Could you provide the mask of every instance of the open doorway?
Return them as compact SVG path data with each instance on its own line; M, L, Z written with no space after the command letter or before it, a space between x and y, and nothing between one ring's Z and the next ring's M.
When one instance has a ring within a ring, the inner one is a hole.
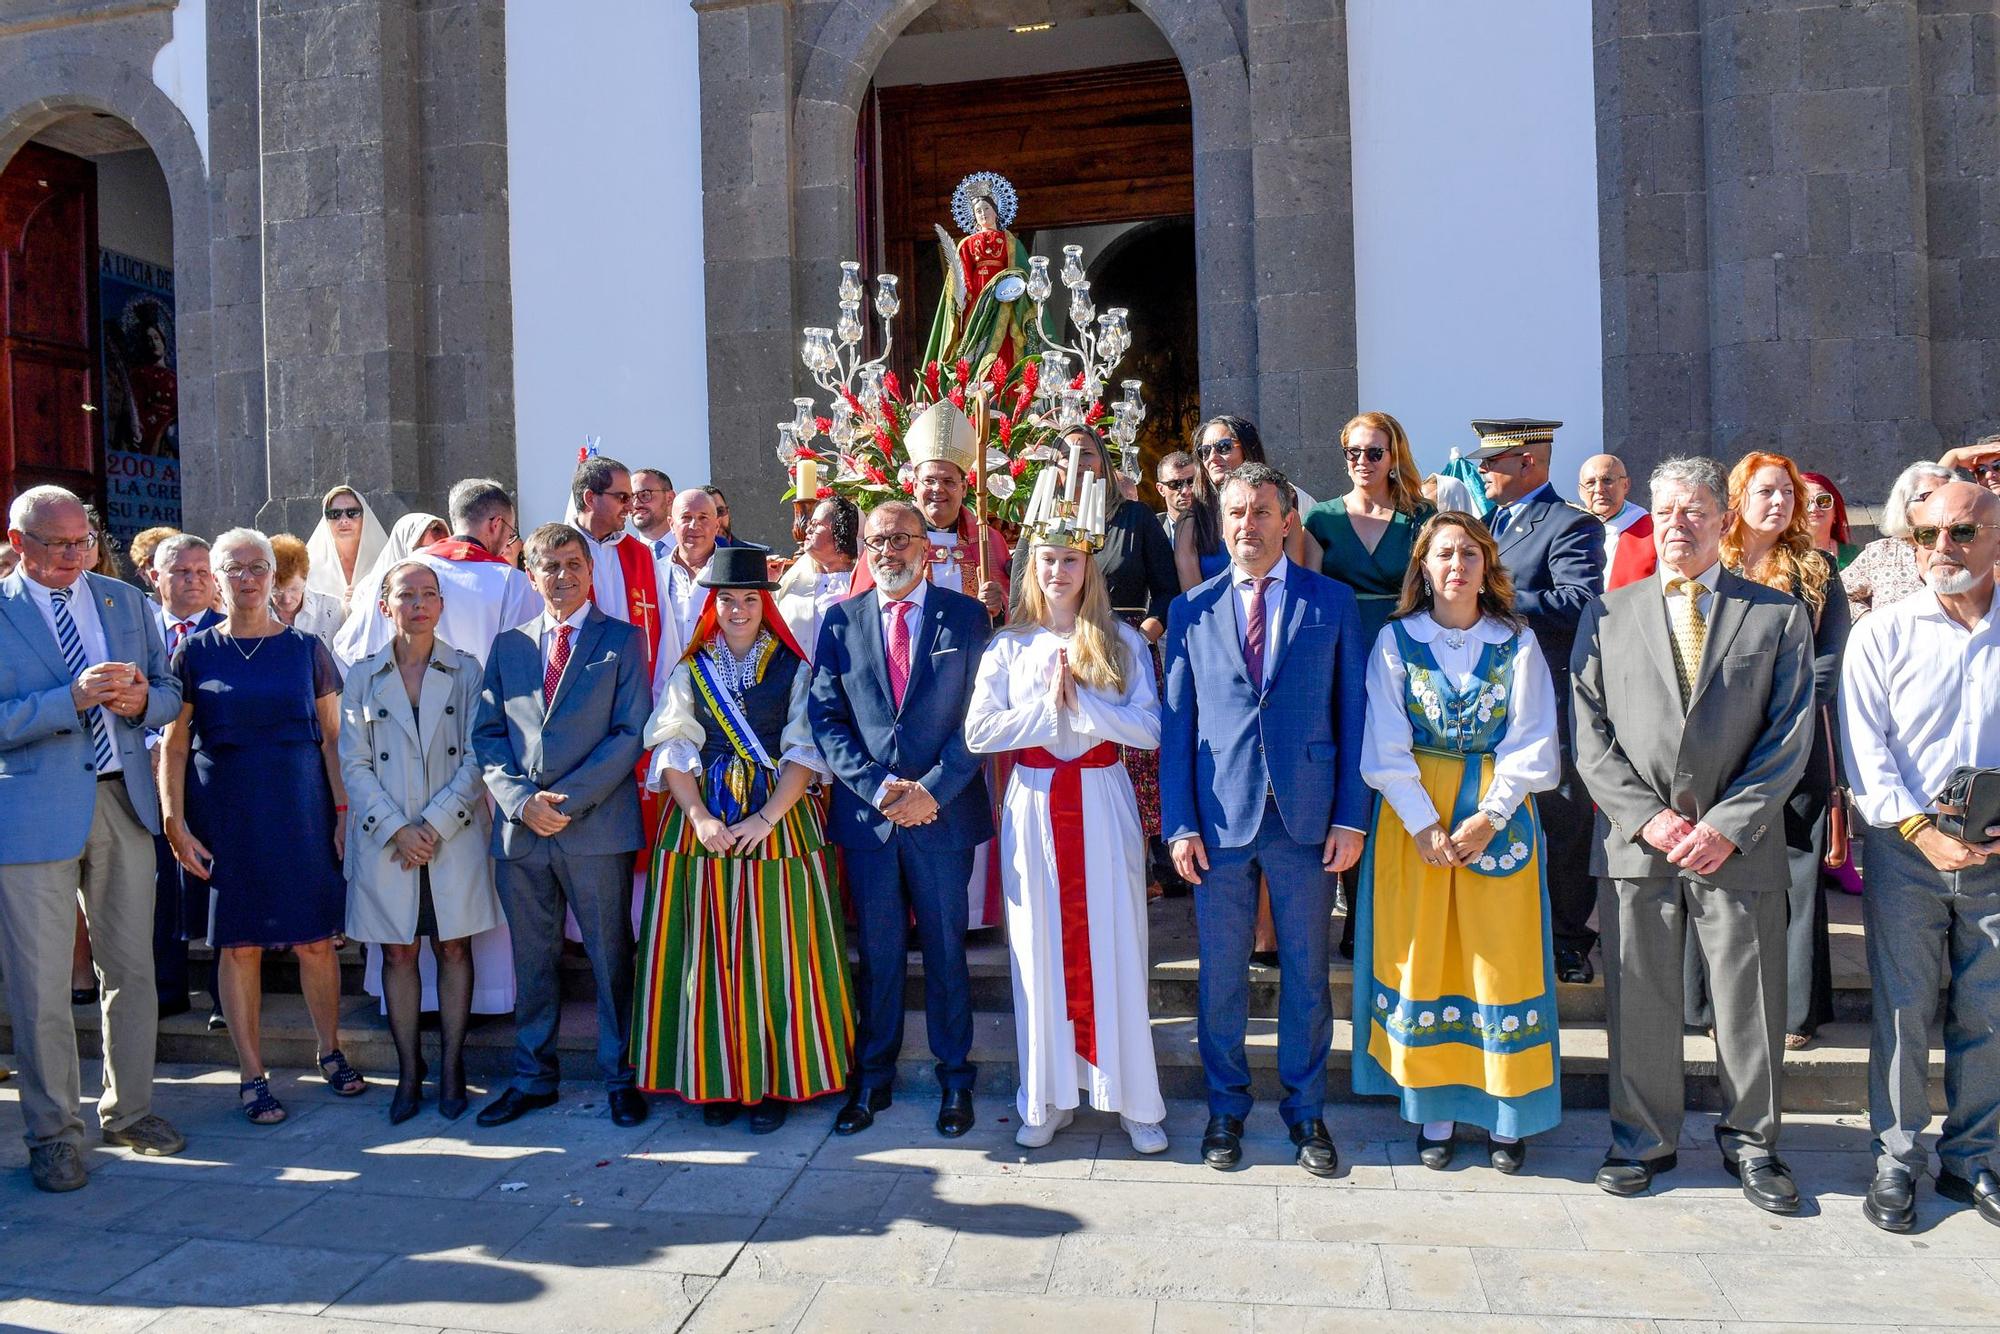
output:
M1087 16L999 24L1005 8L942 0L912 21L884 55L862 109L857 159L860 247L881 270L902 275L907 295L895 324L896 360L906 371L922 347L943 287L943 254L934 228L941 223L956 241L949 202L960 179L976 171L998 172L1015 185L1020 207L1011 229L1031 251L1060 263L1064 244L1081 244L1098 308L1128 307L1134 340L1116 375L1143 381L1148 414L1137 442L1148 480L1160 454L1182 446L1200 413L1195 271L1192 109L1188 84L1163 33L1129 3L1093 3Z
M122 119L98 112L76 112L45 126L0 169L0 273L8 298L0 307L0 504L33 484L55 483L76 492L96 507L120 551L144 528L181 524L178 356L172 212L165 172L143 137Z

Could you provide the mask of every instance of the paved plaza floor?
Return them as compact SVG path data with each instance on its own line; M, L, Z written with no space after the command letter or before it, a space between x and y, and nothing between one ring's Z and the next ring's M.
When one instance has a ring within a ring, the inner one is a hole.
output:
M1242 1169L1218 1174L1193 1162L1204 1111L1173 1103L1165 1158L1134 1156L1114 1118L1087 1112L1047 1150L1017 1149L1011 1105L982 1097L976 1130L957 1142L936 1136L932 1096L902 1099L860 1137L832 1136L833 1101L804 1108L776 1135L704 1127L697 1112L664 1102L642 1128L615 1128L596 1089L571 1085L558 1106L491 1132L426 1111L400 1128L386 1124L387 1086L347 1101L294 1071L272 1081L293 1115L273 1130L252 1127L235 1112L231 1070L163 1067L156 1106L189 1135L186 1155L161 1161L93 1147L90 1186L66 1197L36 1193L25 1172L17 1082L0 1084L0 1327L29 1330L331 1332L463 1329L548 1334L607 1330L1080 1331L1422 1331L2000 1328L2000 1231L1923 1191L1918 1231L1898 1238L1872 1228L1858 1210L1869 1172L1866 1128L1857 1116L1794 1116L1784 1146L1809 1203L1788 1220L1755 1212L1720 1169L1707 1116L1690 1117L1679 1168L1655 1197L1617 1201L1588 1184L1607 1135L1603 1111L1580 1111L1534 1144L1523 1176L1498 1175L1474 1142L1445 1173L1418 1166L1409 1132L1384 1107L1335 1104L1327 1116L1342 1154L1342 1176L1320 1182L1293 1166L1274 1108L1257 1109Z

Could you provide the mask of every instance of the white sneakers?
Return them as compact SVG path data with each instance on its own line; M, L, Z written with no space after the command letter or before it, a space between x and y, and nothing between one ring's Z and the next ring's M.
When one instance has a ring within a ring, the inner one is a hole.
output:
M1119 1119L1129 1138L1135 1152L1146 1155L1160 1154L1168 1148L1168 1138L1161 1123L1139 1123L1121 1115Z
M1047 1147L1059 1133L1071 1125L1075 1116L1072 1109L1050 1109L1049 1118L1039 1125L1021 1124L1015 1136L1016 1144L1024 1148L1037 1149ZM1119 1121L1129 1138L1135 1152L1147 1155L1160 1154L1168 1148L1168 1138L1161 1123L1139 1123L1120 1114Z
M1025 1148L1038 1149L1048 1146L1057 1134L1072 1123L1074 1112L1069 1109L1058 1109L1040 1125L1030 1125L1025 1121L1020 1125L1015 1137L1018 1145Z

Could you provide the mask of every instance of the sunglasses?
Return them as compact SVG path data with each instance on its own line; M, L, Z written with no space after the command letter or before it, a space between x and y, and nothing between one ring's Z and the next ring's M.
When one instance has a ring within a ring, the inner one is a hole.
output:
M1234 452L1240 448L1240 442L1232 437L1226 437L1217 441L1198 445L1194 452L1197 459L1204 461L1215 455Z
M1194 480L1191 476L1176 479L1162 480L1156 484L1164 491L1181 491L1193 488Z
M1935 546L1940 533L1948 535L1954 545L1965 546L1976 540L1979 530L2000 527L2000 525L1967 522L1940 526L1934 525L1912 526L1911 536L1919 548L1930 548Z
M1387 456L1387 449L1378 446L1364 447L1344 447L1342 452L1348 463L1356 463L1365 460L1371 463L1379 463Z
M1835 498L1830 492L1818 492L1809 496L1806 502L1806 509L1818 511L1830 511L1834 508Z
M347 507L329 507L324 512L324 517L329 521L351 520L360 519L363 515L363 510L359 505Z
M1972 465L1971 470L1975 477L1983 482L1989 477L2000 473L2000 458Z

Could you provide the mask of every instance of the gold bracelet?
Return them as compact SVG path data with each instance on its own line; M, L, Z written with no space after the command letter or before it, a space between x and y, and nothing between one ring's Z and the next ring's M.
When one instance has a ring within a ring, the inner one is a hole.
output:
M1907 841L1913 840L1917 833L1934 826L1934 819L1930 814L1920 813L1903 820L1897 827L1898 833Z

